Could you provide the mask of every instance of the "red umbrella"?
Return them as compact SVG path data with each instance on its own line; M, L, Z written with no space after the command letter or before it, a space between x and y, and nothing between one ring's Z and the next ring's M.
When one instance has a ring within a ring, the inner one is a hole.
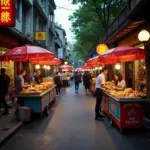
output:
M134 47L124 46L120 46L109 50L105 53L103 55L99 56L99 62L103 62L105 64L113 64L118 62L122 62L133 61L138 59L141 60L139 59L144 59L145 55L145 51L141 49Z
M63 62L61 60L57 58L52 58L54 59L40 60L39 61L34 59L33 61L31 58L31 63L33 64L46 65L59 65Z
M92 67L92 66L85 64L86 65L82 66L82 69L91 69Z
M76 68L75 71L82 71L82 68Z
M103 64L104 63L100 62L99 57L101 56L96 56L96 57L89 59L88 59L86 64L88 65L97 66L102 66Z
M56 55L55 54L43 48L36 46L25 45L25 46L18 47L14 48L3 55L0 56L0 59L3 60L21 61L25 61L29 60L33 58L39 58L39 59L43 57L48 58L52 58Z
M64 70L66 70L71 71L69 70L73 70L75 69L71 66L67 65L62 65L58 68Z

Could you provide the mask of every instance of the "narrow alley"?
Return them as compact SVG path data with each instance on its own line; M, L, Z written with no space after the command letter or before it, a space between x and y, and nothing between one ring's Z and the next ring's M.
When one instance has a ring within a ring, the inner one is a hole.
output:
M57 97L57 101L53 108L51 109L49 117L44 118L40 120L35 121L26 125L22 128L2 146L1 150L33 150L31 149L42 150L85 150L119 150L142 150L146 149L146 147L150 146L150 134L146 130L142 131L126 131L125 135L121 135L117 127L111 127L107 118L103 121L95 121L94 116L95 98L91 95L85 95L83 86L80 86L79 94L75 94L74 88L73 84L71 87L61 93L60 97Z

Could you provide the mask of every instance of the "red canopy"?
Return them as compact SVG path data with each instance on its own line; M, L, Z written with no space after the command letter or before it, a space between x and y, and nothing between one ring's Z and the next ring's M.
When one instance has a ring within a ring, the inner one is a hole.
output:
M58 65L62 63L62 61L61 60L57 58L52 58L54 59L40 60L41 61L35 60L31 60L32 65L33 64L46 65Z
M0 56L0 60L10 61L8 60L17 61L25 61L29 60L33 58L39 58L39 59L43 57L47 58L51 58L55 57L55 54L43 48L36 46L25 45L25 46L18 47L14 48L11 50L10 50L4 54Z
M119 46L121 47L117 47L109 50L105 53L103 55L99 56L99 62L103 62L105 64L113 64L119 62L124 62L137 60L144 59L145 55L145 51L142 49L140 49L135 47L123 46Z
M101 61L100 63L99 57L101 56L96 56L96 57L89 59L88 59L86 64L89 65L93 66L94 67L98 66L103 65Z
M85 64L86 65L82 66L82 69L91 69L92 67L92 66Z
M61 65L59 68L59 69L71 71L72 70L73 70L75 69L71 66L67 65Z
M82 71L82 68L76 68L75 71Z

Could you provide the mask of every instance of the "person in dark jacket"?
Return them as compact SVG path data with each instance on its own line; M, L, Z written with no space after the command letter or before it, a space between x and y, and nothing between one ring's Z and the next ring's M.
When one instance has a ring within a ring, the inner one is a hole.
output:
M74 76L75 88L75 92L78 93L79 85L79 84L81 81L81 80L80 76L78 72L75 72Z
M88 96L88 93L90 88L91 82L91 78L92 80L90 73L89 72L85 72L85 74L83 76L83 83L85 87L86 96L87 94Z
M42 79L40 75L41 75L41 71L39 70L37 70L35 78L35 82L38 84L42 83Z
M1 68L0 72L1 70L0 81L0 110L1 108L1 104L2 102L5 110L4 114L8 114L8 108L7 104L5 100L5 95L7 94L9 86L10 80L9 76L5 74L6 72L7 71L3 68Z
M58 72L56 72L56 74L54 78L54 79L56 86L56 93L58 97L60 94L60 90L62 83L61 78L58 74Z

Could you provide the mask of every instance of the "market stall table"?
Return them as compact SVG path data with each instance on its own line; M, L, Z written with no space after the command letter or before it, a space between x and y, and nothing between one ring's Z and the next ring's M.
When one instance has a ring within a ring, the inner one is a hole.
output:
M53 101L55 100L56 95L56 91L55 87L56 87L55 85L53 86L47 90L43 92L40 94L20 94L18 97L22 102L23 100L24 106L32 108L31 109L32 113L40 113L41 117L42 116L44 112L45 115L48 115L49 109L49 104Z
M124 132L124 129L128 128L141 128L143 127L144 111L144 106L146 102L150 102L150 100L146 99L138 98L117 98L104 91L103 92L103 97L102 104L101 106L106 115L110 118L110 123L111 125L114 123L119 127L121 132Z

